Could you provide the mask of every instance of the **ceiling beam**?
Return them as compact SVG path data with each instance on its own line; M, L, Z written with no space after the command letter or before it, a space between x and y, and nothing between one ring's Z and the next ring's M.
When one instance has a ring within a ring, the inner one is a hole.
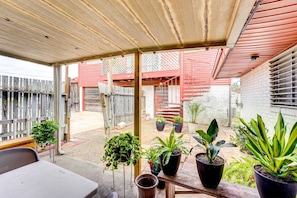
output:
M171 45L164 46L158 47L151 47L136 49L134 49L126 51L121 51L110 53L85 57L83 57L72 59L67 60L53 63L50 63L50 65L59 64L59 65L63 64L67 64L91 60L107 58L112 57L120 56L124 56L130 54L141 52L141 53L150 52L164 51L177 50L193 49L198 48L217 48L222 47L226 45L226 41L219 41L215 42L209 42L205 43L201 42L197 43L184 44L183 46Z

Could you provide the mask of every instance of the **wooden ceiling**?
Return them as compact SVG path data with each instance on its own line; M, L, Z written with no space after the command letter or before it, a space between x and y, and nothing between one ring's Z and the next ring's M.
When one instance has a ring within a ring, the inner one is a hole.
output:
M72 1L64 0L0 0L0 55L11 57L47 65L65 64L114 56L120 56L137 52L144 52L182 49L234 47L255 3L255 0L99 0L76 0Z
M98 1L92 0L79 0L73 1L59 0L0 0L0 55L16 58L51 66L116 56L121 56L137 52L147 52L167 50L206 49L219 49L220 53L213 70L212 78L220 78L239 77L291 47L297 44L297 0L291 0L102 0ZM251 56L260 56L255 60L251 60Z

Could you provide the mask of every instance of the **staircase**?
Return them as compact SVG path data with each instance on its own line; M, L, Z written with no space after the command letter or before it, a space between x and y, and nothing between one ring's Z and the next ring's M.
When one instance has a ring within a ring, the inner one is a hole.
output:
M205 68L210 68L209 63L199 61L195 60L191 60L188 64L184 64L181 69L181 75L172 78L166 81L156 88L156 95L155 102L156 112L156 116L163 116L168 121L173 122L173 116L178 115L183 116L183 101L192 101L194 97L203 96L204 93L209 91L210 87L210 78L209 71ZM169 85L180 85L180 94L179 99L174 102L169 102L168 89Z
M178 115L182 116L183 110L182 103L178 101L174 102L169 102L169 96L168 91L169 85L179 85L179 76L176 76L164 82L160 86L156 88L155 104L156 110L156 116L162 116L168 121L173 122L173 117Z
M191 64L185 64L182 69L181 76L180 91L181 89L181 101L192 101L194 97L204 96L203 95L204 93L209 91L210 87L210 78L209 74L205 69L204 67L209 67L208 63L199 62L195 60L191 61Z

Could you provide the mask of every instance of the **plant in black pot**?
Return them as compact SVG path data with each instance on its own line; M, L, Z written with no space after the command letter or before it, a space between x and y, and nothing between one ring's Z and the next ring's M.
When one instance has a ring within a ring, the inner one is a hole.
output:
M151 170L151 173L157 176L161 170L161 165L159 160L160 152L158 149L159 148L150 147L150 148L146 150L145 149L143 153L145 158L146 158ZM157 188L164 189L165 185L166 184L162 181L159 181Z
M280 111L274 129L274 133L272 138L268 138L266 128L261 116L257 114L257 120L252 119L249 126L241 117L240 120L244 126L239 129L248 137L247 147L253 154L254 158L260 162L260 164L254 166L254 173L258 192L262 198L280 197L295 198L297 190L297 154L296 150L297 138L297 121L293 126L288 136L286 136L287 128L284 123L284 119Z
M37 144L41 149L41 150L45 150L45 147L53 144L56 143L55 133L59 128L59 124L53 120L46 120L39 123L35 123L32 127L31 135L35 140Z
M161 170L162 169L164 174L173 176L174 175L175 175L178 170L182 153L187 154L189 154L189 150L184 146L183 145L188 142L183 140L183 134L179 136L175 136L174 129L173 127L168 138L167 136L164 141L159 137L155 137L154 140L156 141L156 145L158 149L161 154L159 158L161 166Z
M157 131L163 131L165 126L166 119L162 116L158 116L156 120L156 125Z
M174 116L173 119L174 120L173 124L174 130L175 132L180 133L182 131L183 123L183 119L182 117L178 115L179 116Z
M141 146L137 136L132 135L131 132L126 132L114 136L107 141L104 146L104 154L102 160L105 164L105 167L112 170L118 169L118 164L122 164L127 166L131 164L135 165L138 160L141 159L142 155L141 151Z
M210 124L206 133L202 130L197 130L198 136L193 136L193 138L199 143L195 146L199 146L204 148L206 152L204 153L200 153L196 154L196 160L197 170L201 181L204 187L211 188L216 188L220 183L224 167L225 161L222 157L218 156L221 147L233 147L237 146L233 143L228 143L227 144L225 140L221 140L214 143L219 131L218 125L215 118ZM194 147L190 150L192 151Z

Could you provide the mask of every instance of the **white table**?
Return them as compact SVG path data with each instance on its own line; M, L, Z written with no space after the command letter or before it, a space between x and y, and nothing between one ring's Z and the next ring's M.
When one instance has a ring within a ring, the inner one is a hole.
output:
M19 168L0 175L0 197L11 198L75 198L90 197L94 196L97 192L98 184L90 180L68 170L51 163L47 161L42 160Z

